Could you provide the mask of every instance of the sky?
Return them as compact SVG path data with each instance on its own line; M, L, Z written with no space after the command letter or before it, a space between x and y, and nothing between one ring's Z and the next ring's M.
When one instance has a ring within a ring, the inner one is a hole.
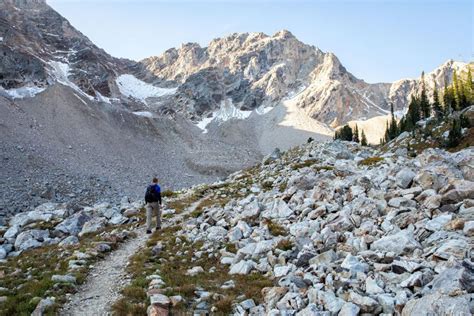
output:
M171 47L179 47L182 43L196 42L205 47L213 38L222 37L235 32L262 32L271 35L285 28L305 43L313 45L326 52L333 52L347 69L356 76L368 82L390 82L401 79L418 77L423 70L428 73L449 59L468 62L474 60L474 42L473 29L474 1L464 0L291 0L133 0L47 0L48 4L68 19L74 26L113 56L139 60L150 56L159 55Z

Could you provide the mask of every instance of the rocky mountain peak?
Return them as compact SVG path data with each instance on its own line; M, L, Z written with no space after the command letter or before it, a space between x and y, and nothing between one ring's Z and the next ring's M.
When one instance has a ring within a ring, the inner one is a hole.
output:
M36 7L36 8L47 5L46 0L3 0L4 3L10 5L23 9L32 8Z
M292 38L296 39L296 37L289 31L285 29L283 29L274 34L273 37L276 38L288 39Z

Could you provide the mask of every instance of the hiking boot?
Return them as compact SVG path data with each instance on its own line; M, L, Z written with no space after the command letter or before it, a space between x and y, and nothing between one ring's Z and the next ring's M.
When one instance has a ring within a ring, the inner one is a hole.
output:
M151 234L153 232L151 230L147 230L146 232L147 234Z
M161 226L157 226L156 228L157 232L159 230L161 230Z

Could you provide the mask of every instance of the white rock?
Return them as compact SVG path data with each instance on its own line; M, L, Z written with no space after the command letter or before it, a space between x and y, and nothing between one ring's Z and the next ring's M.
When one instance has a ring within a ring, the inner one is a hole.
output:
M197 274L205 272L204 271L204 269L200 266L196 266L192 268L187 270L186 275L192 276L196 276Z
M245 261L246 260L241 260L241 261L237 263L232 265L230 268L229 274L241 274L245 275L249 273L254 268L256 264L252 261L251 260Z
M278 219L279 218L287 218L294 214L294 212L284 201L280 199L276 199L271 206L270 210L265 210L262 214L263 217L266 218Z
M274 267L274 273L275 277L280 277L285 276L291 271L291 267L286 265L278 265Z
M208 240L215 241L223 241L228 232L225 228L218 226L213 226L209 228L206 233L207 233L206 237Z
M393 252L397 255L399 255L410 252L417 248L420 249L422 248L419 242L415 240L413 233L413 229L406 229L394 234L385 236L378 240L373 243L370 248L372 250L389 252Z
M345 302L338 314L338 316L356 316L359 314L360 308L356 305L350 302Z
M463 232L466 236L470 237L474 236L474 221L467 221L469 222L465 222Z
M53 282L58 283L76 283L76 279L74 276L70 275L53 275L51 279Z

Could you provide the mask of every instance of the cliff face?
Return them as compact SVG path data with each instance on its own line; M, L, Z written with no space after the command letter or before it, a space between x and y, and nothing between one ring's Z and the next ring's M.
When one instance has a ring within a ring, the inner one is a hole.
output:
M113 78L128 67L133 66L133 62L114 58L95 45L85 36L77 30L63 17L47 5L44 0L26 0L18 1L9 0L0 2L0 53L3 57L0 67L0 86L7 90L26 86L43 87L55 80L61 79L70 81L86 94L92 97L103 96L112 96L116 90Z

